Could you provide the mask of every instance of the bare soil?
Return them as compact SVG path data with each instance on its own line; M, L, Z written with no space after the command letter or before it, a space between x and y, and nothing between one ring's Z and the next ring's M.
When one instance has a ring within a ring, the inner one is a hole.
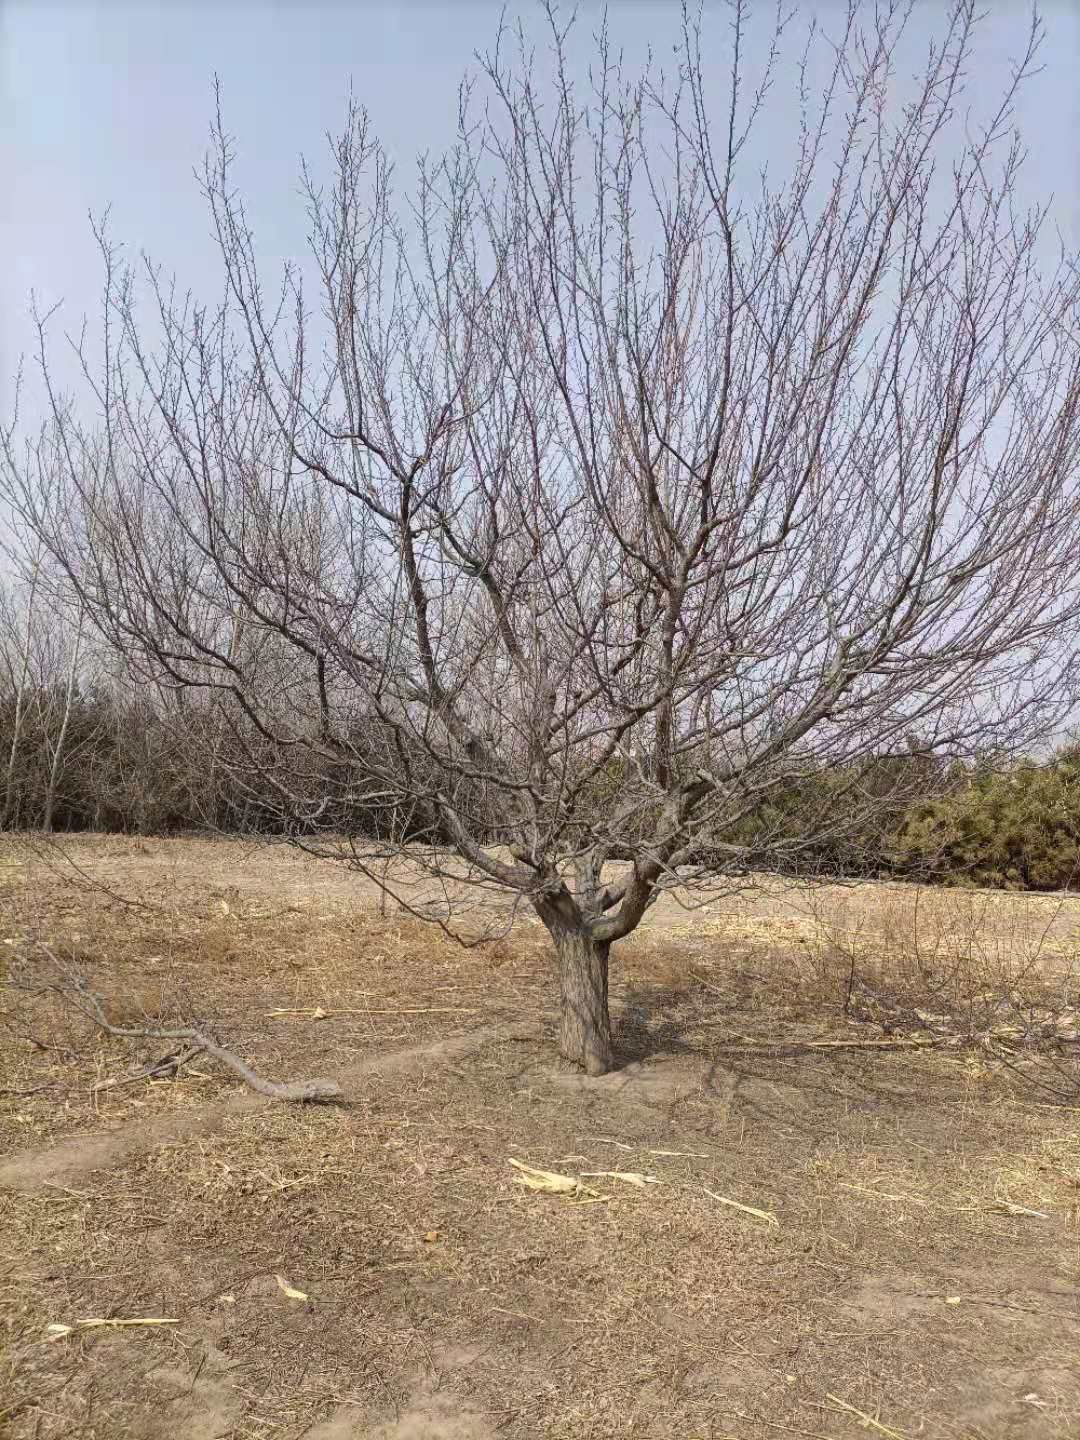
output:
M666 898L612 958L619 1070L591 1081L556 1060L551 959L544 931L521 917L501 940L468 950L389 906L361 876L288 850L232 842L88 837L53 847L7 842L0 851L0 931L9 982L0 995L0 1428L17 1440L263 1440L489 1440L493 1437L677 1437L681 1440L774 1440L778 1436L1045 1440L1080 1435L1080 1094L1072 1029L1080 899L935 893L875 885L796 891L765 880L737 895ZM201 1056L170 1079L131 1078L168 1046L103 1037L20 961L39 938L104 996L114 1023L200 1022L271 1079L333 1076L346 1094L338 1106L269 1103ZM521 1185L509 1159L583 1180L575 1196L532 1191ZM172 1325L76 1326L85 1320L169 1319Z

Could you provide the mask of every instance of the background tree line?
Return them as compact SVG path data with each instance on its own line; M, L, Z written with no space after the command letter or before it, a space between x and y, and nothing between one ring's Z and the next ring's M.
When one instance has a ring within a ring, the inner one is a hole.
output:
M5 831L106 832L147 835L207 832L300 836L334 832L369 840L448 840L418 808L393 803L372 778L387 743L376 716L356 717L339 770L315 767L305 777L295 755L251 732L238 733L236 715L201 694L170 693L134 677L90 635L37 565L0 591L0 754L3 764L1 825ZM800 776L788 776L740 822L701 839L701 859L707 864L710 841L760 853L761 868L799 875L906 878L1024 890L1055 890L1080 885L1080 746L1071 743L1043 761L987 756L972 766L918 754L874 757L852 766L809 765ZM594 785L585 803L599 814L625 781L615 761ZM279 777L287 774L293 803L284 808ZM481 828L485 798L474 799Z

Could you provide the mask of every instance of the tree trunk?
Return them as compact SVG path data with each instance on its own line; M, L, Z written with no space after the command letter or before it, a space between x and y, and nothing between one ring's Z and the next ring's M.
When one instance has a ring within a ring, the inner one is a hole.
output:
M57 789L64 761L64 751L71 718L83 630L83 614L80 614L66 683L63 714L50 767L42 828L47 833L52 833ZM48 725L43 716L43 735L47 736Z
M5 830L11 827L15 812L15 790L16 762L25 714L25 701L28 684L33 632L34 607L39 571L40 551L33 570L27 603L25 632L20 661L19 679L16 686L12 735L8 756L3 814L0 818L0 828Z
M609 944L595 941L580 929L561 928L553 931L560 972L561 1001L560 1053L566 1059L582 1067L588 1075L603 1075L612 1068L613 1060L608 997L608 968Z

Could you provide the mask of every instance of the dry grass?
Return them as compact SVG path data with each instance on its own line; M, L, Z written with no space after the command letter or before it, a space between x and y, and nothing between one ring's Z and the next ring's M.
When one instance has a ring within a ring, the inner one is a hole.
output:
M200 1061L173 1080L93 1091L153 1054L95 1034L51 998L10 991L3 1001L4 1072L0 1107L0 1313L0 1425L17 1437L133 1437L488 1440L495 1436L608 1437L944 1436L949 1440L1070 1437L1078 1427L1080 1112L1050 1103L1038 1083L1065 1084L1070 1061L1053 1044L999 1055L970 1037L981 1023L1004 1024L997 1002L1068 1012L1080 904L951 893L918 896L895 887L830 887L802 897L766 885L756 897L722 897L691 919L670 905L618 953L615 992L625 1069L596 1082L569 1073L552 1058L551 979L541 931L523 924L495 949L463 950L416 922L380 914L371 894L284 851L256 854L222 843L83 840L72 851L81 868L145 910L70 883L59 865L0 868L3 936L35 928L86 971L118 1017L212 1019L227 1042L276 1079L314 1070L341 1078L349 1104L306 1109L267 1105ZM177 1317L178 1326L89 1331L50 1341L46 1327L87 1318ZM586 1189L547 1195L518 1185L509 1160L581 1178ZM880 1045L931 1032L915 1011L948 1017L950 1044ZM853 967L867 991L845 1015ZM653 1176L658 1183L621 1183L617 1171Z

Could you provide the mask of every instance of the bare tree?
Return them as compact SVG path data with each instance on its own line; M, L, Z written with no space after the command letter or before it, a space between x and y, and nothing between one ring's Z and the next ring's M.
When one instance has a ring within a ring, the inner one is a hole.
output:
M398 206L388 158L353 104L325 185L304 169L317 297L302 266L268 289L232 175L234 150L218 113L202 183L221 249L226 298L214 309L181 294L150 261L133 269L99 230L106 275L103 359L76 340L96 414L50 390L51 420L24 451L8 440L6 492L67 574L88 617L155 683L212 690L227 703L239 756L270 792L298 842L384 875L382 864L330 835L335 797L361 796L398 817L384 832L444 887L443 909L424 911L450 927L462 883L507 891L533 907L554 938L562 982L561 1053L596 1074L613 1064L607 994L609 946L633 931L662 890L768 863L771 838L731 839L766 795L822 764L849 770L882 756L1012 749L1046 732L1073 703L1080 572L1080 286L1075 256L1042 274L1036 260L1045 215L1016 210L1022 147L1011 128L1015 92L1034 71L1038 18L1006 91L981 128L960 110L978 23L971 0L946 13L914 92L897 100L892 59L911 7L850 8L830 46L811 33L799 70L802 121L785 181L747 174L749 136L767 120L786 22L750 86L745 5L735 0L727 110L711 119L698 23L684 14L676 76L628 75L603 32L585 86L571 77L569 31L549 12L549 49L538 57L506 30L463 91L456 144L440 162L421 161L409 205ZM825 89L810 103L812 54L828 57ZM852 780L851 816L873 802ZM39 359L50 381L44 316Z
M47 757L48 769L41 828L49 833L53 830L59 784L66 764L70 759L69 733L82 660L85 618L79 612L64 664L64 678L61 686L39 690L38 701L41 714L41 734Z
M37 604L42 555L40 543L27 557L25 583L21 591L7 591L0 598L0 658L4 686L10 698L11 709L10 734L6 748L5 774L3 807L0 813L0 830L8 828L16 818L18 767L21 745L34 684L33 668L36 634L34 621L40 621Z
M72 720L80 699L80 689L91 673L85 645L85 620L81 613L73 617L65 603L64 590L48 572L43 547L32 539L26 548L12 542L4 552L13 578L5 592L0 592L0 704L3 708L5 771L3 802L0 808L0 829L52 829L63 782L73 762L96 738L84 711L78 737L73 736Z

